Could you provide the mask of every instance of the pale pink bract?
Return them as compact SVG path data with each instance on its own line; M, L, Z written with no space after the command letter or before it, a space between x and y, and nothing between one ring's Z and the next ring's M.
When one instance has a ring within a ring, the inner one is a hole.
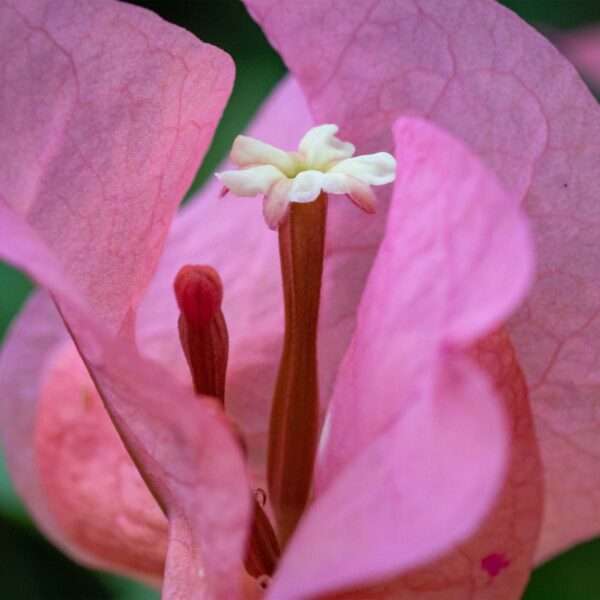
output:
M593 533L598 507L581 489L599 490L589 457L599 442L580 433L594 410L597 363L593 342L599 301L594 198L600 188L597 158L600 110L572 69L547 42L509 12L489 0L453 4L430 2L358 2L356 11L337 11L334 3L247 2L295 77L284 83L266 105L250 133L288 148L315 122L339 122L342 134L365 152L395 149L400 171L394 191L379 192L378 215L366 218L347 203L331 199L319 339L322 398L331 401L317 472L316 498L283 558L268 597L292 599L397 576L394 581L358 594L386 599L447 585L447 598L518 598L528 578L542 515L541 473L520 362L524 369L544 467L546 513L538 554L546 556ZM249 484L262 485L266 422L281 342L282 314L276 239L264 226L259 204L247 199L218 199L218 184L212 182L175 221L162 251L173 213L204 154L231 87L233 68L226 55L141 9L106 1L0 1L0 49L7 58L0 102L2 172L0 176L0 256L29 272L53 296L127 449L168 518L168 548L163 593L164 598L242 598L241 563L249 515ZM42 527L60 546L86 562L157 579L167 526L114 435L112 443L94 427L105 419L82 368L62 368L76 357L64 327L44 293L37 293L14 326L0 357L1 429L15 483ZM211 399L194 397L176 333L176 305L170 288L176 271L186 262L211 263L224 279L226 315L232 338L226 402L249 443L249 473L226 420ZM518 359L505 332L496 330L522 299L531 276L531 246L519 206L521 198L533 224L540 270L531 297L508 326ZM100 485L97 502L105 521L78 528L73 519L95 481ZM100 456L104 444L113 444L106 458L125 466L112 485ZM98 548L103 527L117 530L125 546ZM158 545L147 565L136 553L135 540ZM116 484L121 498L112 512L104 500ZM64 472L75 473L75 495L59 478ZM144 508L132 519L129 501Z

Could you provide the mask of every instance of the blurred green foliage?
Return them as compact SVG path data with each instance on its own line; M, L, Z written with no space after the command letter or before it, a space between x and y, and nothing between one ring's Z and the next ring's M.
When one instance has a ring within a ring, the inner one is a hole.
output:
M284 66L238 0L139 0L134 2L160 14L166 19L188 29L205 41L215 44L230 53L236 62L237 74L234 91L210 151L192 186L193 191L212 173L229 148L235 135L243 129L268 93L285 72ZM3 598L22 600L151 600L159 598L157 593L125 579L89 571L76 565L46 542L34 528L12 489L4 467L0 461L0 555L3 559L0 575L0 586ZM524 600L594 600L600 597L600 540L580 546L536 570L532 578ZM545 32L600 22L600 0L503 0L505 5ZM31 287L26 277L0 263L0 340L4 334L12 317L18 310Z
M2 597L12 600L111 600L117 598L125 600L147 600L158 599L158 595L144 587L128 581L95 573L77 565L39 536L35 530L0 517L0 554L2 558L1 581Z
M592 22L600 21L600 2L593 0L501 0L501 3L517 13L524 19L535 25L544 28L553 27L561 29L579 27Z

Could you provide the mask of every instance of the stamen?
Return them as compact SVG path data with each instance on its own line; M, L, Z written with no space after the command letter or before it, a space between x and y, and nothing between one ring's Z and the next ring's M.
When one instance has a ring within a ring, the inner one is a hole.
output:
M259 503L255 500L254 505L254 511L251 530L246 553L245 566L248 573L252 576L259 579L265 575L272 576L276 568L280 555L280 548L277 538L270 522L265 512Z
M268 461L268 482L280 540L284 546L296 527L309 498L317 442L319 410L316 341L324 251L327 199L324 193L315 202L304 204L291 204L289 217L279 229L279 243L285 307L285 323L284 346L273 401L270 425Z
M180 339L191 373L196 393L212 396L224 402L226 369L228 357L228 333L221 307L223 292L222 284L218 274L209 266L184 266L177 274L174 285L175 294L181 313L178 323Z

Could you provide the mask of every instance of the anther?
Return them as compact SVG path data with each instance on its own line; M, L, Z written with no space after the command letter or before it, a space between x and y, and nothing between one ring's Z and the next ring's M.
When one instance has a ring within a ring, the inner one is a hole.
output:
M265 491L261 488L256 488L254 492L254 496L256 501L260 504L261 508L265 506L267 501L267 495Z
M246 571L252 576L258 579L265 575L272 576L276 568L280 555L280 549L278 541L271 524L265 512L259 502L255 500L254 505L254 511L250 534L246 551L245 564Z

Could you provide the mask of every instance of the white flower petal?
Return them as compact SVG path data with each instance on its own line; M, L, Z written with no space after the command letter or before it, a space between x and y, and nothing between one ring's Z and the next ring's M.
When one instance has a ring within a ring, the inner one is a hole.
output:
M242 135L238 135L234 141L230 156L232 162L241 167L246 167L271 164L288 175L293 175L296 168L296 161L293 154L282 150L271 145L251 137Z
M371 213L375 213L376 198L370 186L362 181L351 176L339 173L328 172L323 176L322 188L324 192L335 194L346 194L358 206L366 212Z
M338 163L330 169L329 173L339 173L349 175L370 185L382 185L394 181L396 172L396 159L391 155L384 152L380 152L374 154L364 155L344 160Z
M299 151L303 156L308 167L318 169L322 169L328 167L331 163L349 158L354 154L355 148L353 144L342 141L335 136L339 128L335 125L331 124L325 124L310 129L303 137L299 145Z
M322 187L323 175L320 171L312 170L308 170L300 173L292 180L292 184L289 193L289 201L303 203L314 201L319 196Z
M289 208L289 191L292 184L291 180L287 179L282 179L272 187L268 194L265 195L263 205L263 212L266 223L272 229L276 229L280 226L287 216Z
M227 171L215 174L223 184L227 188L237 196L255 196L259 194L266 194L274 184L283 179L285 179L285 175L278 169L271 165L260 165L262 166L252 167L246 169Z
M355 179L356 183L348 194L353 203L366 212L371 214L376 212L376 198L374 193L370 186L358 180Z
M348 194L352 188L353 180L350 176L340 173L334 173L330 171L324 174L322 182L322 191L333 194Z
M391 155L383 152L364 156L353 157L355 150L353 144L343 141L336 137L339 127L333 124L324 124L312 128L301 139L298 152L288 152L248 136L237 136L231 152L231 160L239 166L240 170L224 172L216 175L224 184L224 190L229 190L239 196L249 196L264 195L263 213L268 226L276 230L288 215L290 202L307 203L316 200L322 192L347 195L354 203L367 212L375 212L376 197L370 186L388 183L395 179L396 161Z

